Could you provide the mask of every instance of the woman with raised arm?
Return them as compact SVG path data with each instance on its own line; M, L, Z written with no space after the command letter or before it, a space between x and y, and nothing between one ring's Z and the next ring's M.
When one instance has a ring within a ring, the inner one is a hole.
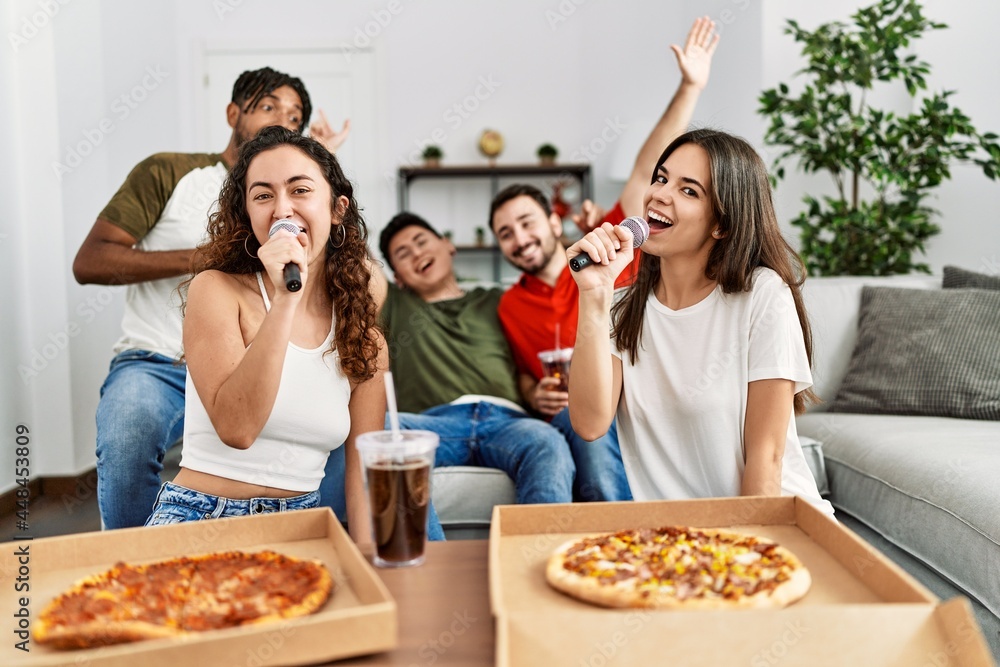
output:
M605 223L568 249L569 258L587 253L596 263L573 274L580 291L580 318L570 377L570 413L573 426L584 438L602 436L617 414L622 453L629 482L636 499L674 499L747 495L801 495L831 514L833 508L821 498L802 452L793 418L811 399L811 335L800 292L805 268L781 235L775 216L766 168L751 144L720 131L696 130L674 139L660 157L644 197L644 216L650 227L635 283L615 299L614 280L633 258L631 231Z
M371 292L366 229L349 183L335 157L316 141L279 127L267 127L242 147L220 193L219 210L211 217L207 242L200 248L205 260L188 288L183 337L188 373L183 456L178 477L162 486L147 525L316 507L319 503L318 489L330 451L344 444L346 459L344 479L349 531L356 542L370 542L369 521L355 439L358 434L383 429L386 403L382 375L388 363L384 339L377 325L377 308ZM299 267L301 289L289 292L283 274L287 264ZM287 221L280 230L272 230L277 221Z

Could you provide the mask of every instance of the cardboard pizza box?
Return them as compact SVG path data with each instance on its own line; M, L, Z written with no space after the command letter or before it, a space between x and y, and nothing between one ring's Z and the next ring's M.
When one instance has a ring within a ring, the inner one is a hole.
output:
M0 647L0 665L70 665L96 667L214 665L245 665L255 667L308 664L390 650L397 645L397 607L386 587L328 507L308 510L74 535L0 544L0 616L17 627L22 595L31 599L27 608L32 623L47 603L83 577L106 570L119 561L139 563L179 556L231 550L257 551L268 549L294 557L321 560L334 578L334 592L329 601L314 615L272 623L193 634L181 639L152 640L93 649L62 651L28 642L28 653L15 647L21 640L6 629L7 638ZM14 592L20 569L18 550L26 546L30 553L27 570L30 592Z
M987 667L994 664L968 603L962 598L943 603L903 570L844 527L802 499L786 497L495 507L491 527L489 568L491 608L497 623L496 664L500 667L527 667L557 664L588 667L616 664L678 664L686 667L743 664L757 667L777 665L826 665ZM561 544L588 534L667 525L686 525L701 528L718 528L770 538L794 552L809 570L813 581L807 596L784 610L685 611L600 608L569 597L548 586L544 572L547 559Z

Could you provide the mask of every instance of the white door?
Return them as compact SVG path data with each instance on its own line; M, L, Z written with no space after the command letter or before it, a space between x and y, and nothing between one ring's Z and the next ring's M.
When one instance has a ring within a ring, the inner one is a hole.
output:
M231 130L226 122L224 110L231 97L233 84L242 72L267 66L301 79L310 95L313 107L312 120L317 119L319 110L323 109L332 127L339 131L345 119L351 118L352 130L348 139L336 154L346 174L354 185L356 198L370 229L381 225L391 210L379 206L380 183L377 168L378 146L375 57L371 51L351 49L349 53L338 47L290 48L271 49L209 46L203 50L203 112L200 116L198 131L199 144L219 151L228 144Z

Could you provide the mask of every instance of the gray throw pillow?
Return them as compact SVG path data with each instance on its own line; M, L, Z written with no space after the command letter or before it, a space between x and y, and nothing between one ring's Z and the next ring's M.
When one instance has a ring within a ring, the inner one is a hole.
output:
M950 266L944 267L943 288L947 289L956 288L976 288L994 290L1000 290L1000 276L991 275L970 271L956 267Z
M831 407L830 412L941 416L1000 421L1000 292L977 289L945 290L919 290L865 286L862 292L858 337L847 374Z

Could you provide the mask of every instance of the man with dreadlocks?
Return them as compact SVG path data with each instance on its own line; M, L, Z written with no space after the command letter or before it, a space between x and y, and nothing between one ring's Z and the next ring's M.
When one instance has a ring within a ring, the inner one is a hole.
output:
M219 154L157 153L139 163L100 214L78 252L73 265L74 276L80 284L127 285L122 337L116 345L97 411L97 447L98 497L103 526L108 529L143 525L155 501L164 454L183 434L185 401L185 366L182 362L182 316L177 288L198 261L194 248L204 239L210 210L214 207L229 167L236 162L238 149L266 126L280 125L300 133L307 127L313 107L302 80L267 68L242 73L235 83L226 114L232 133L228 146ZM342 143L348 130L334 134L323 118L312 134L332 151Z

